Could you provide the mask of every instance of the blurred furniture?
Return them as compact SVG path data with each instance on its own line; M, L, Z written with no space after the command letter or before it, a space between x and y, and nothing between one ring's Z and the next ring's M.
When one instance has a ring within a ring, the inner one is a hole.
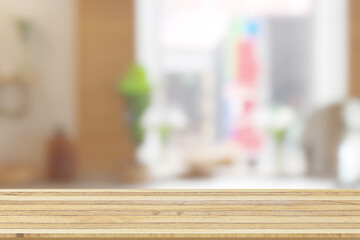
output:
M0 238L47 239L192 239L305 239L321 238L326 239L360 239L360 224L358 216L360 212L359 201L360 191L351 190L211 190L54 190L0 190L0 197Z
M314 112L310 117L305 128L303 143L306 154L308 174L314 177L336 177L337 171L337 166L338 148L344 132L344 124L341 116L342 108L342 104L338 103Z
M77 5L78 27L77 31L78 47L78 81L77 85L78 97L78 152L79 162L78 169L79 175L95 177L114 177L119 176L121 171L127 171L126 167L134 161L134 145L131 140L130 132L126 123L125 104L124 99L120 98L116 90L116 85L119 78L125 74L129 67L134 61L134 0L78 0Z
M350 96L360 98L360 69L358 65L360 60L360 17L359 13L360 9L360 1L356 0L349 0L349 52L348 50L349 58L349 84L348 91Z

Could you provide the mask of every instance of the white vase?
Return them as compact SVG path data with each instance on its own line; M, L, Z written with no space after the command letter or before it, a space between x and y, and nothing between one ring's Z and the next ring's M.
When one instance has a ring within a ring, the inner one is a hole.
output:
M360 177L360 101L356 99L350 99L345 103L342 114L346 129L344 136L340 144L338 151L338 163L337 176L340 187L347 188L354 188L359 183Z
M338 152L338 171L337 175L338 179L338 183L340 187L347 188L352 188L356 187L359 182L360 178L360 132L347 132L344 137L340 145Z

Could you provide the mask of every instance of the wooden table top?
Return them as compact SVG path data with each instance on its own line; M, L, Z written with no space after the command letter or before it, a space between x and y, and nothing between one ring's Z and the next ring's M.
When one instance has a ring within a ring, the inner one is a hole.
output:
M86 238L93 239L113 238L122 239L149 238L164 239L175 238L182 239L186 238L191 239L201 238L205 239L252 238L337 238L360 239L360 191L350 190L0 190L0 238Z

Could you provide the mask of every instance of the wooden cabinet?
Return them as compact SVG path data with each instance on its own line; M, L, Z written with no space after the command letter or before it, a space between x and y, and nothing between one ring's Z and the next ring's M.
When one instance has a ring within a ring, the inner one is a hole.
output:
M128 129L125 119L125 104L116 89L117 82L127 70L134 60L134 1L130 0L77 0L77 14L78 22L77 27L78 49L78 82L77 86L78 98L78 142L80 163L79 164L79 174L97 176L120 175L123 167L130 161L134 161L134 147L129 136Z

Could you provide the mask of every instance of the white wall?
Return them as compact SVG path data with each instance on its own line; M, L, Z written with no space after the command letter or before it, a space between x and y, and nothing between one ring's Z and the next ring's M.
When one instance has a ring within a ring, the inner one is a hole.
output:
M15 65L19 50L13 23L13 19L19 17L25 17L33 24L33 30L30 42L31 56L38 78L31 88L30 107L30 112L25 118L14 120L7 119L0 115L0 163L7 161L41 160L44 154L44 146L55 126L61 126L73 137L75 133L76 108L75 99L75 68L74 64L75 46L74 36L75 10L75 0L0 0L0 73L10 71Z
M323 107L342 100L347 97L348 79L348 0L315 0L314 31L314 73L313 84L311 85L312 99L315 108Z

